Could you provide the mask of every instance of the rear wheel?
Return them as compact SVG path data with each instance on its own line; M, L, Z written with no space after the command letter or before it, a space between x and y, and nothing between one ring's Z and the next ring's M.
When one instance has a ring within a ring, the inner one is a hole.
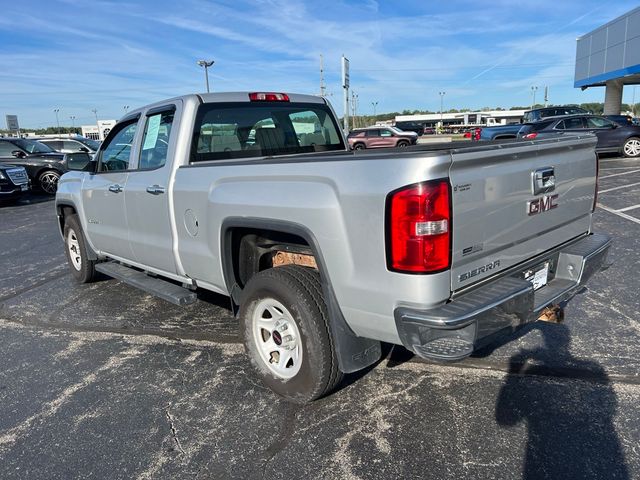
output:
M306 267L288 265L262 271L252 277L246 286L240 311L240 321L245 347L255 371L265 385L288 400L298 403L309 402L329 393L342 379L329 329L328 316L318 272Z
M356 144L355 144L353 148L355 150L362 150L366 148L364 144L360 143Z
M404 148L408 146L409 145L408 142L404 141L400 141L397 143L397 147L400 148Z
M57 190L57 185L61 175L56 171L52 170L48 170L41 173L38 178L38 182L40 187L42 191L50 195L54 195Z
M636 157L640 156L640 138L636 137L632 137L627 139L623 145L623 153L625 157Z
M65 219L64 231L65 251L68 263L72 274L76 281L80 283L87 283L93 280L95 276L95 261L88 259L86 243L77 215L72 215Z

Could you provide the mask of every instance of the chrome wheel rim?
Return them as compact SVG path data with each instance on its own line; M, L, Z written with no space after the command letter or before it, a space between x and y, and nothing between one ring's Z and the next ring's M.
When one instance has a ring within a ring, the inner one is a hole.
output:
M58 174L52 172L48 172L43 174L40 178L40 183L41 187L46 193L51 194L56 193L58 180L59 178Z
M640 140L634 139L633 140L629 140L625 143L624 147L624 151L626 155L635 157L636 156L640 155Z
M282 379L289 379L293 377L299 372L303 358L302 344L299 330L290 312L278 301L272 298L267 298L258 302L252 316L252 322L253 338L261 360L271 373Z
M68 233L67 240L67 248L69 253L69 257L72 265L77 271L81 271L82 264L79 241L75 232L73 229L70 229Z

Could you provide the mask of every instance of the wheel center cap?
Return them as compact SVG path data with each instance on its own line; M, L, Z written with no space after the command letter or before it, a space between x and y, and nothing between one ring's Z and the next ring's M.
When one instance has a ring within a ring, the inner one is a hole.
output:
M275 344L279 346L282 344L282 338L281 334L277 331L273 331L272 336Z

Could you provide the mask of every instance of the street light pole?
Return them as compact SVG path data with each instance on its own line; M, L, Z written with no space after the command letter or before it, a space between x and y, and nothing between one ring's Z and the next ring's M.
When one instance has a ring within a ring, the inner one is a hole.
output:
M124 114L126 115L130 106L126 105L122 108L124 109Z
M75 118L77 118L73 115L72 114L69 118L71 119L72 123L73 134L74 132L75 134Z
M538 87L536 86L531 86L532 96L532 103L531 108L532 110L535 106L535 102L536 92L538 89Z
M55 109L52 111L54 111L56 118L57 129L57 133L60 133L59 114L58 116L60 109Z
M439 92L439 93L441 101L440 104L440 127L442 131L444 126L443 123L443 101L444 95L447 93L444 91Z
M96 120L96 125L98 122L97 109L93 108L95 109L90 110L94 113Z
M379 102L377 101L373 102L371 102L373 108L373 112L374 122L376 122L376 108Z
M207 93L211 92L210 91L209 87L208 68L212 66L215 62L212 60L209 61L205 60L198 60L197 63L199 66L204 67L205 72L205 76Z

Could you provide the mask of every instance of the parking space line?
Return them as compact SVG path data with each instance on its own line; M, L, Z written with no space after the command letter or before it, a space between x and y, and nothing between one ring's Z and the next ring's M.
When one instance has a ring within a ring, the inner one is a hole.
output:
M635 209L640 208L640 204L636 205L623 208L617 210L617 212L623 212Z
M624 185L611 188L603 190L600 190L598 193L600 194L621 189L635 186L640 185L640 182L636 182L628 185Z
M629 220L635 223L640 224L640 219L637 218L630 215L625 214L610 208L598 203L597 206L602 209L608 212L621 217L625 219Z
M635 173L640 172L640 169L635 169L637 170L633 170L626 172L622 172L604 176L600 176L599 179L604 179L619 176L631 174Z
M635 164L634 166L616 167L603 168L599 169L602 171L619 170L624 170L637 168L637 166Z

